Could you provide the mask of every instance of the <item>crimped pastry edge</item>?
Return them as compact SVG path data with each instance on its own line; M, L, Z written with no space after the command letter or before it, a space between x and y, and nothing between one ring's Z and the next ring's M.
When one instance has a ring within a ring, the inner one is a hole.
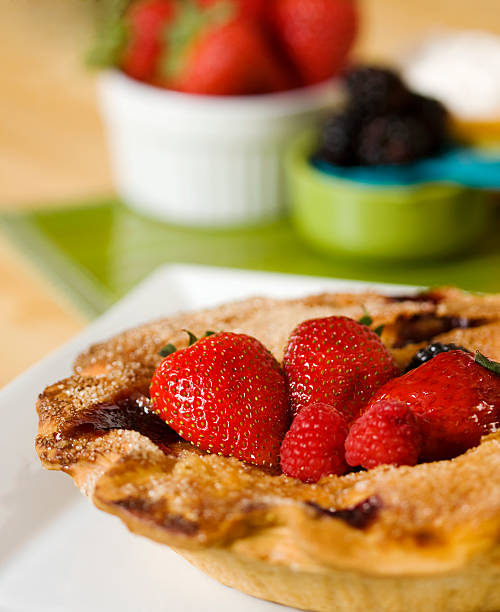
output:
M212 550L214 556L262 565L286 576L292 567L295 581L298 572L321 577L319 581L344 572L353 572L370 580L379 577L392 578L426 577L430 580L439 574L460 575L483 563L498 578L500 529L500 479L490 478L483 483L491 503L488 516L473 516L473 511L450 530L443 524L440 536L422 530L391 533L390 524L378 530L378 519L364 529L356 529L338 519L318 514L300 500L292 499L283 504L257 505L240 514L215 537L200 537L174 521L158 526L159 522L117 504L113 496L121 489L115 484L109 488L109 480L124 477L123 462L135 461L146 467L165 460L165 455L149 439L134 431L112 430L100 436L91 457L63 463L44 448L43 439L57 430L63 417L55 410L48 419L41 404L47 401L47 389L39 399L40 427L37 448L46 467L66 471L99 508L119 516L132 531L175 547L196 564L205 566ZM121 335L84 353L77 361L75 378L94 383L116 391L123 382L144 388L154 364L137 362L138 353L128 350L138 330ZM500 461L500 438L492 435L478 447L451 461L406 468L381 467L370 472L377 475L375 489L355 483L342 498L341 507L351 506L372 494L379 495L382 501L381 517L387 514L394 501L394 490L389 505L382 485L404 480L407 474L422 471L416 480L425 482L435 476L434 471L448 470L451 476L466 465L474 473L476 466L492 459ZM213 320L231 322L231 312L237 313L236 331L245 331L241 314L251 310L321 303L321 307L332 310L331 297L319 296L298 300L250 300L198 313L181 316L140 328L142 336L150 330L157 346L191 324L211 326ZM493 339L494 349L487 351L493 357L500 358L500 324L496 321L500 303L500 296L477 297L447 289L441 291L440 311L446 313L482 316L487 312L489 320L474 330L457 330L444 334L443 341L455 340L465 335L468 341L477 337L481 348ZM169 459L174 466L190 457L193 464L214 463L212 470L228 469L236 460L203 455L183 444L179 456ZM346 295L341 299L343 312L352 315L370 299ZM398 314L422 312L410 301L399 306ZM373 309L375 322L392 323L386 312ZM58 393L69 393L70 383L63 381L48 388L58 387ZM269 593L263 595L238 585L237 578L230 580L237 588L273 600ZM463 610L494 610L490 607L470 607ZM123 358L126 354L135 356L129 361ZM325 610L319 602L313 609ZM423 312L429 312L428 304L423 304ZM167 337L159 332L163 324ZM491 465L493 475L500 472ZM482 338L485 326L488 334Z

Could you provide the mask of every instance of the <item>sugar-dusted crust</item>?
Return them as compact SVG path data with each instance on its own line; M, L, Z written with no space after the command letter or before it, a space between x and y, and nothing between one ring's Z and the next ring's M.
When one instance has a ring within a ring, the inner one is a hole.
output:
M500 434L492 434L477 447L453 460L397 468L385 466L340 477L331 476L311 485L228 458L202 453L166 430L160 445L157 438L111 424L107 431L96 427L103 412L115 410L134 397L145 403L151 377L160 360L158 350L168 342L185 346L186 327L198 335L208 329L245 332L259 338L280 360L289 333L297 323L309 318L341 313L358 319L366 308L377 324L385 323L383 338L402 366L425 340L397 347L410 325L414 341L428 328L436 339L456 342L500 360L500 296L474 296L451 289L439 289L416 299L394 300L377 294L315 296L297 300L272 300L258 298L158 321L132 330L91 348L77 359L74 376L48 387L37 402L40 422L36 446L44 467L66 471L98 507L120 517L131 530L171 546L221 581L258 596L312 610L437 610L500 610L500 593L493 587L500 578Z

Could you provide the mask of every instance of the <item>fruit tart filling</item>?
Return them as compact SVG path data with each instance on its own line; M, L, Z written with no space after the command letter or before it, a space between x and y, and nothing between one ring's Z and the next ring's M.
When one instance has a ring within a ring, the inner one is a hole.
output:
M353 528L350 537L383 532L398 547L402 542L423 555L447 541L441 530L446 515L446 533L451 535L455 526L498 515L500 499L486 492L483 481L496 478L500 465L500 376L500 321L498 296L475 296L444 288L412 297L394 298L373 294L327 294L294 300L270 300L259 298L150 323L93 346L76 360L75 374L46 388L37 402L40 421L36 447L44 467L66 471L98 507L120 517L132 530L164 543L192 546L227 543L288 524L306 548L313 542L323 543L327 531L334 540L338 529ZM400 349L395 347L414 315L434 322Z
M370 469L385 464L400 466L452 458L479 444L481 437L500 429L500 366L479 354L475 356L465 348L452 344L433 343L428 348L419 350L410 362L407 373L402 373L377 333L368 327L369 316L357 321L344 316L332 316L304 321L293 330L284 354L282 367L259 341L244 334L222 332L204 337L186 348L166 356L154 374L151 386L151 399L154 412L184 439L208 452L229 456L261 466L279 467L286 475L311 483L329 475L343 475L356 468Z
M314 483L327 476L372 469L380 465L413 466L419 463L451 459L478 445L482 437L500 430L500 365L479 353L454 343L434 342L415 351L403 369L397 365L393 353L400 343L401 335L388 333L394 346L391 352L380 339L387 332L366 315L357 321L345 316L328 316L303 321L290 334L281 364L259 340L244 333L208 331L200 340L188 331L189 345L178 350L170 343L159 352L163 359L152 377L142 384L143 389L120 393L113 402L102 404L68 422L73 427L95 432L117 429L135 430L144 435L167 454L174 442L188 442L204 453L226 456L260 467L269 475L281 473L307 483ZM429 338L455 327L462 329L489 322L485 318L441 316L431 313L420 317L432 322L418 339ZM377 502L372 500L363 511L371 516L377 510ZM405 329L402 320L396 320L396 329ZM360 508L349 508L355 517L361 513Z

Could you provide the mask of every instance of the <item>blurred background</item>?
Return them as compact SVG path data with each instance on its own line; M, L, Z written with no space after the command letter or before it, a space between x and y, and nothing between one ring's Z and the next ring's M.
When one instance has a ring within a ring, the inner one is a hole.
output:
M456 284L473 290L500 291L499 231L480 243L482 248L475 256L448 260L374 263L366 260L347 261L322 255L306 247L300 257L294 252L295 237L284 220L276 226L230 232L177 229L160 229L161 224L117 208L107 147L96 99L96 73L86 68L83 59L93 39L101 7L98 0L0 0L0 84L2 116L0 131L0 279L0 386L76 333L90 319L104 310L157 264L169 261L187 261L229 265L226 254L242 251L232 259L231 265L291 272L421 284ZM431 34L447 29L476 29L500 34L500 8L497 0L368 0L360 0L361 28L353 53L357 61L393 63ZM149 253L143 242L151 243L151 236L166 247Z

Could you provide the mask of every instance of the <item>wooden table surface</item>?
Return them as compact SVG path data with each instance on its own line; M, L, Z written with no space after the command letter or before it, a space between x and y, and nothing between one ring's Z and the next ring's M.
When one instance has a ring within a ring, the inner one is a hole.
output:
M0 108L3 119L0 123L0 206L4 209L27 208L111 193L112 186L104 139L98 115L95 96L95 77L82 67L82 56L91 36L97 0L0 0ZM9 241L7 236L0 236L0 386L73 335L85 325L85 319L48 282ZM427 32L447 27L488 29L500 33L500 6L497 0L415 0L360 0L364 16L363 32L358 46L358 56L390 61L408 49Z

